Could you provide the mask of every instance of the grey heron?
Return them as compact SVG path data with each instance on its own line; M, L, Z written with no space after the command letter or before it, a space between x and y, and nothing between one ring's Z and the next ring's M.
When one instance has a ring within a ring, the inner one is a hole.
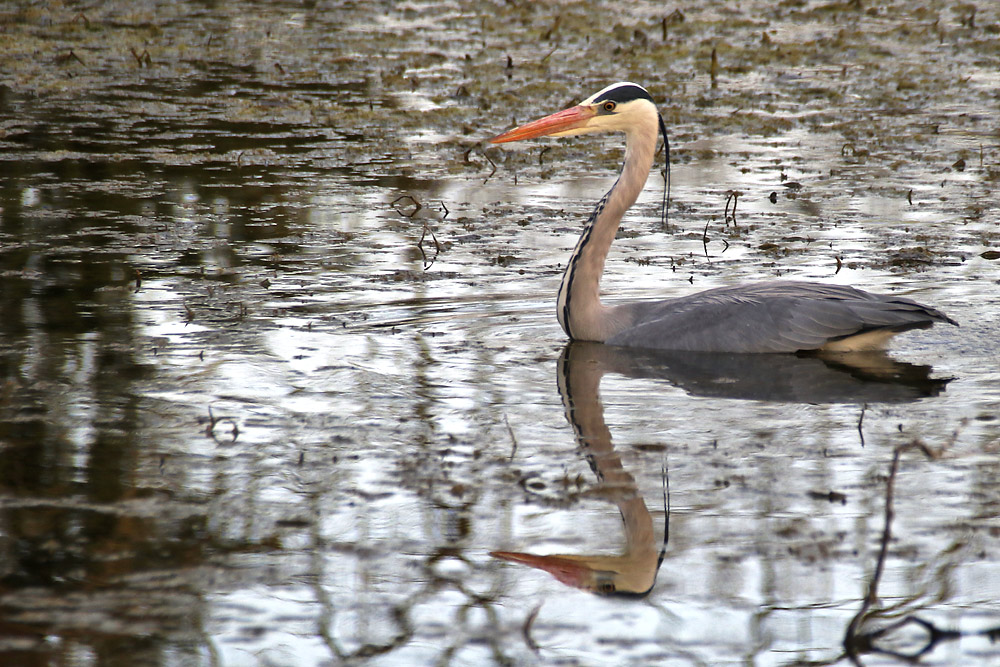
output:
M595 207L569 259L557 296L557 317L568 338L628 347L686 351L756 353L777 353L810 350L849 351L880 348L895 334L912 329L927 328L938 322L957 323L942 312L900 296L874 294L847 286L798 281L772 281L710 289L699 293L657 301L644 301L608 306L600 302L600 283L605 261L623 215L634 204L651 170L662 120L649 92L631 81L608 86L574 106L513 129L490 139L495 144L546 136L560 137L602 132L624 131L626 147L624 164L619 179Z

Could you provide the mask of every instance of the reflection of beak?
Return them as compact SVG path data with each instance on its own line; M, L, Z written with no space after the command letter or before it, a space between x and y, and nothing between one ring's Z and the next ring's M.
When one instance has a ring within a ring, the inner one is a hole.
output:
M578 560L571 556L561 556L557 555L545 556L514 552L494 551L489 554L498 559L524 564L547 572L564 584L577 588L589 589L595 576L594 569L582 560Z
M577 105L523 125L490 139L490 143L503 143L544 136L558 135L563 132L579 129L585 126L589 120L596 115L596 110L590 106Z
M563 584L601 595L645 596L652 590L661 560L656 549L643 549L620 556L549 555L544 556L515 552L494 551L489 553L492 557L529 566L547 572Z

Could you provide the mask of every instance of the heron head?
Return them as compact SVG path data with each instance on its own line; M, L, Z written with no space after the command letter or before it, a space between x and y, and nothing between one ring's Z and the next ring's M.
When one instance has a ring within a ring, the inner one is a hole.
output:
M518 127L490 139L490 143L503 143L544 136L564 137L597 132L622 131L626 132L651 122L656 126L658 113L650 94L642 86L629 82L619 82L606 87L574 106Z

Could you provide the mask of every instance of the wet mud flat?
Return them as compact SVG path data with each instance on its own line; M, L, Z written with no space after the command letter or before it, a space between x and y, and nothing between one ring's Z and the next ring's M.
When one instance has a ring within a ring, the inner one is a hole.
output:
M997 214L1000 16L992 3L799 2L690 5L575 3L44 3L0 6L0 662L15 664L851 664L986 664L996 660L1000 617L1000 426L1000 218ZM662 181L654 174L611 251L604 283L609 300L658 296L770 277L805 278L903 294L939 307L962 324L901 336L888 357L847 361L789 357L769 363L648 357L565 343L552 312L561 269L592 204L612 184L621 160L621 137L592 137L497 148L484 141L515 124L563 108L618 79L642 83L659 103L671 135L671 212L666 229L658 216ZM609 595L607 578L588 593L580 563L626 572L644 596Z

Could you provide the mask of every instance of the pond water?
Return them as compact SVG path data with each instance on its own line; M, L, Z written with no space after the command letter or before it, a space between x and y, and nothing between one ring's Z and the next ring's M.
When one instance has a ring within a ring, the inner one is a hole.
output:
M709 3L705 5L466 2L61 3L0 6L0 662L13 665L814 664L986 664L1000 661L1000 222L997 212L1000 15L994 3ZM611 250L603 287L609 300L661 296L769 277L805 278L906 295L939 308L961 323L900 335L889 353L847 358L648 355L565 341L553 312L562 267L593 204L615 180L622 138L611 135L490 147L485 140L517 123L563 108L618 79L643 83L659 102L671 135L671 210L667 227L660 221L661 178L654 173Z

